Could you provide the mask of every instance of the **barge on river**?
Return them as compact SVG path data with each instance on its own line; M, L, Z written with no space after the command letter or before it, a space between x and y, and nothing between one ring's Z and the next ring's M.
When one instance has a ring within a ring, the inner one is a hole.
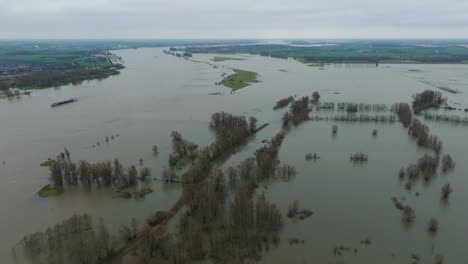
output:
M51 107L55 107L60 106L66 104L72 103L78 101L78 99L76 98L71 98L73 99L69 99L64 101L56 102L52 104L51 103Z

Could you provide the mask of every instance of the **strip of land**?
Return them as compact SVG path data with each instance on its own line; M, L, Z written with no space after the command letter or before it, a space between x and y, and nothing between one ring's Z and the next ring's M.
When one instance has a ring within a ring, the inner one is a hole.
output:
M211 60L215 62L219 62L233 60L238 61L243 60L245 60L241 58L225 57L217 56L212 59Z

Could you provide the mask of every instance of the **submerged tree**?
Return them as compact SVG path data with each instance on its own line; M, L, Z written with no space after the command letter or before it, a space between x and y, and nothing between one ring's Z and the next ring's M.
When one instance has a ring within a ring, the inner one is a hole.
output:
M318 91L314 91L312 95L312 101L315 103L319 102L320 98L320 95Z
M151 169L146 167L144 168L142 168L140 172L140 179L143 181L147 180L147 179L151 174Z
M277 101L275 107L273 108L274 110L286 107L287 106L292 102L294 101L294 99L291 95L290 97L284 98Z
M398 115L400 122L406 127L408 127L410 125L412 118L412 111L410 107L407 103L402 103L394 105L394 110Z
M251 133L252 133L256 132L257 128L257 124L258 120L254 117L250 117L249 120L249 129Z
M428 225L428 231L432 233L436 233L437 232L439 227L439 223L437 219L435 218L431 218Z
M154 157L155 156L157 156L159 152L158 150L158 146L157 145L153 145L152 149Z
M414 221L415 217L415 213L413 209L409 206L404 206L404 207L402 211L402 220L407 223L412 223Z
M455 163L452 158L450 154L447 154L443 156L442 161L442 169L444 173L449 171L453 169L455 167Z
M338 129L337 125L333 125L332 128L332 135L336 135L338 130Z
M441 194L441 198L444 200L448 200L448 199L450 195L453 191L453 190L450 184L445 184L442 188Z

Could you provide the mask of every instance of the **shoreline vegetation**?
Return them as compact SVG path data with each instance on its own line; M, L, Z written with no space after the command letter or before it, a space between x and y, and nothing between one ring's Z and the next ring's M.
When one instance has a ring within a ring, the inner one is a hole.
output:
M258 83L259 81L257 80L258 74L255 72L237 69L233 69L234 73L234 74L229 75L223 79L220 83L216 84L221 84L227 87L232 89L234 91L244 88L254 83Z

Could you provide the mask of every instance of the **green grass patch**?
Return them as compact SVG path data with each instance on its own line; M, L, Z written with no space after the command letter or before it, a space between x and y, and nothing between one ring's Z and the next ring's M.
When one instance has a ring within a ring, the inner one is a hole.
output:
M64 191L60 189L52 186L49 184L48 184L42 188L42 189L38 191L38 195L41 197L50 197L59 195Z
M48 160L41 163L40 166L47 167L51 166L54 161L55 163L55 160L49 159Z
M243 60L245 59L240 58L224 57L217 56L213 58L212 61L216 62L220 62L224 61L233 60L238 61Z
M232 90L236 90L244 88L248 86L253 83L257 83L258 82L257 77L257 73L255 72L248 71L236 69L233 69L235 73L224 78L221 82L224 86L231 88Z

